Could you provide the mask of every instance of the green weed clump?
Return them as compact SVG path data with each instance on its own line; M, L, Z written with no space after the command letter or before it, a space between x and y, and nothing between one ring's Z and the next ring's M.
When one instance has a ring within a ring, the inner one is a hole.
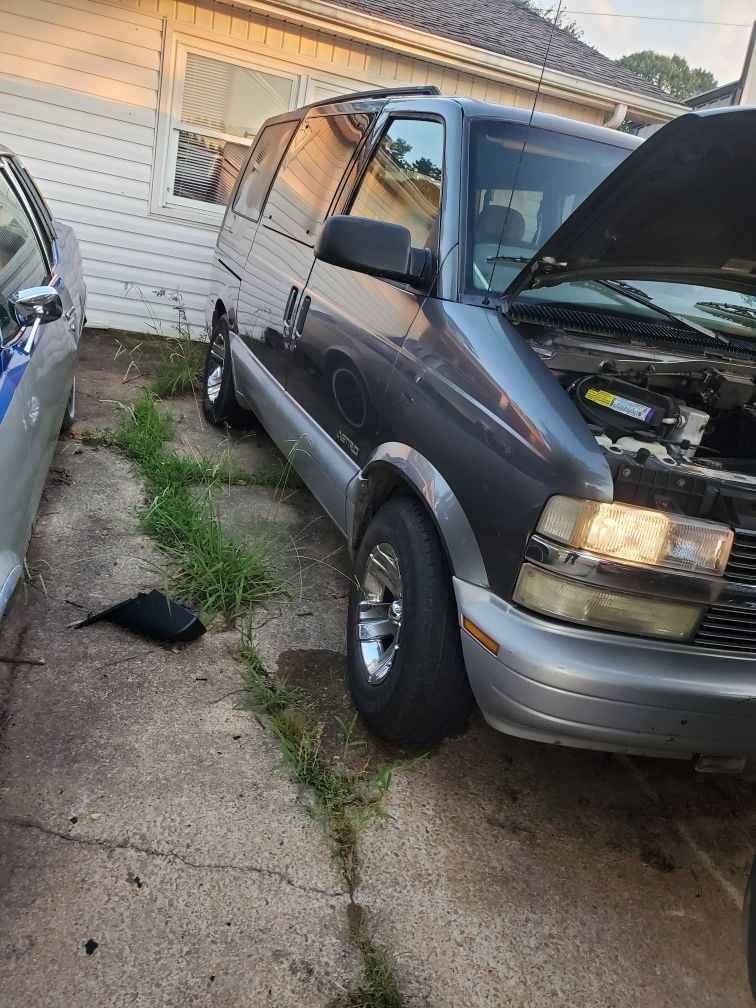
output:
M206 457L188 460L167 447L174 436L174 423L166 411L160 409L153 392L145 390L139 395L116 430L87 436L88 442L118 448L132 460L147 484L150 500L142 516L143 529L174 565L173 578L177 594L206 614L220 613L228 620L234 620L241 612L270 598L280 591L274 562L279 543L264 529L243 544L236 544L224 534L218 515L212 504L211 488L220 484L254 483L254 478L226 459L216 462Z

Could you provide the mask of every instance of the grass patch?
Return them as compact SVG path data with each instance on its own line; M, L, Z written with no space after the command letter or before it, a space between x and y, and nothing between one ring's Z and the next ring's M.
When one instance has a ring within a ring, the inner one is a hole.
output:
M375 768L367 757L355 768L347 766L345 760L337 763L329 760L322 749L323 725L308 724L306 707L301 696L288 688L286 683L268 675L247 630L234 654L242 666L242 679L245 686L245 706L265 718L281 750L284 761L297 781L311 793L312 801L307 811L322 827L331 844L332 852L349 891L353 893L359 880L357 834L372 821L388 817L382 803L391 785L394 771L412 768L414 762L398 762ZM344 755L359 743L352 742L353 723L344 727Z
M219 463L205 457L187 460L166 446L175 434L173 422L168 413L160 409L151 391L143 391L128 409L122 423L113 431L88 434L87 442L118 448L132 460L147 484L151 499L142 516L143 529L172 562L177 595L199 609L202 614L222 613L227 620L233 620L247 607L259 604L280 591L273 560L280 544L264 530L241 546L224 535L211 495L211 488L223 483L234 484L254 482L254 478L233 464L228 456ZM198 493L191 488L199 485L205 491Z
M394 957L390 949L376 942L374 934L363 910L352 903L350 909L350 938L361 959L362 965L362 979L358 989L332 1001L330 1008L404 1008L406 1003L399 988L395 973Z
M157 373L152 383L152 390L159 398L164 398L197 392L201 389L205 357L205 345L190 341L168 337L160 345L160 357Z

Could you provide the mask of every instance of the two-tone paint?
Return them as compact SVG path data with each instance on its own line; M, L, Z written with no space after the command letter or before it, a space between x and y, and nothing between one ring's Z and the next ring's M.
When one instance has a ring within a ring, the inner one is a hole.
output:
M488 118L523 124L528 114L470 100L416 97L384 101L328 212L346 213L362 168L391 117L416 116L441 119L445 129L444 181L438 253L433 281L424 291L316 262L304 243L291 243L292 263L301 263L291 303L283 286L273 297L287 312L268 323L282 334L275 374L239 328L237 308L244 271L228 262L223 233L218 241L215 275L220 281L207 303L208 326L228 320L238 401L254 410L355 550L371 517L397 486L406 488L424 502L435 523L451 569L459 611L502 645L495 656L461 628L465 664L473 690L486 719L502 732L564 744L686 757L696 753L740 757L756 755L756 678L753 658L555 624L511 605L513 587L544 504L554 493L609 502L615 493L607 460L572 401L517 329L482 295L465 295L460 255L467 219L467 132L471 119ZM534 125L630 149L638 142L614 132L536 113ZM334 368L348 368L365 397L366 411L352 417L334 397ZM317 109L317 114L364 110L360 101ZM251 242L257 245L266 226L264 213Z

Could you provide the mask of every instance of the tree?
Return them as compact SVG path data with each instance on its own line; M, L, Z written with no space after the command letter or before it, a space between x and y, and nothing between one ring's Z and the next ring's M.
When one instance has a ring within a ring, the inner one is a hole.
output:
M568 18L566 12L557 6L540 3L536 0L519 0L521 6L533 13L547 20L577 40L583 40L584 32L577 22Z
M701 67L691 68L686 59L680 55L667 56L652 50L644 50L621 57L618 62L639 76L649 81L678 99L682 100L715 87L719 84L711 72Z

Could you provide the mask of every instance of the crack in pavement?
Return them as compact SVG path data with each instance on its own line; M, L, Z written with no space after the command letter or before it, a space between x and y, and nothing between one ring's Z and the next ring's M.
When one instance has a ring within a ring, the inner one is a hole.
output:
M251 865L239 865L227 863L195 862L175 852L161 850L132 843L127 840L115 841L87 836L78 836L49 828L31 820L7 818L0 818L0 825L7 825L14 828L33 830L45 835L78 845L96 847L112 851L130 851L148 856L176 861L192 869L215 871L232 871L273 877L296 889L329 897L349 898L349 893L345 891L331 891L295 882L283 871Z

